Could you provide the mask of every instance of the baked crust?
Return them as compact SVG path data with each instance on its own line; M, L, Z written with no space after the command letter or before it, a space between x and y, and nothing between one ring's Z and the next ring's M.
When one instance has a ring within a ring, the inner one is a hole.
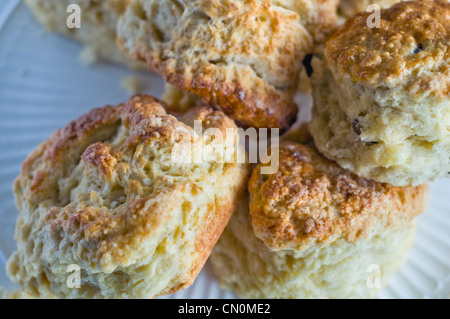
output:
M247 180L247 164L238 164L233 159L213 158L199 162L174 162L172 150L186 146L200 146L214 154L224 147L219 135L212 141L195 134L190 124L195 120L201 121L204 130L212 127L223 133L222 137L226 139L227 128L236 128L235 123L221 112L204 107L196 107L178 119L166 113L161 102L152 97L139 95L116 107L108 106L93 110L56 132L27 158L14 185L14 191L20 213L16 233L18 249L9 262L8 269L11 278L20 283L26 291L35 295L46 295L53 293L60 297L99 297L120 298L126 296L131 298L148 297L175 292L192 284L231 215ZM83 272L83 286L79 289L66 288L66 265L78 264ZM165 274L155 275L155 267L165 267Z
M409 221L424 211L428 189L426 185L415 187L397 187L358 177L325 158L312 148L302 145L284 141L280 147L280 155L279 170L273 175L261 175L261 164L255 168L249 182L250 208L255 235L262 240L271 250L290 249L303 249L310 243L325 243L338 237L343 238L349 242L355 242L387 227Z
M326 244L320 242L312 244L300 250L293 249L273 250L254 234L247 195L246 193L241 200L227 227L214 248L210 258L212 267L221 287L232 291L241 298L259 299L263 298L300 299L335 299L374 298L381 288L386 285L392 273L400 268L406 259L414 238L416 221L401 221L371 234L366 238L355 243L349 242L338 236ZM368 269L369 265L377 265L380 270L380 285L375 289L367 284Z
M302 61L306 54L312 52L316 41L323 41L325 37L334 27L337 17L335 10L337 4L336 0L303 1L295 4L288 1L224 1L143 1L137 0L132 2L118 26L118 43L124 52L135 59L145 61L151 70L162 75L167 82L197 95L206 103L222 110L228 115L244 126L287 129L294 120L297 110L292 98L296 88L298 76L302 67Z
M381 11L380 27L370 27L367 22L368 18L372 13L361 13L348 20L332 37L326 44L325 55L332 70L341 74L350 76L353 81L362 83L366 85L390 88L403 84L410 92L412 96L429 94L442 98L448 98L450 85L450 3L446 0L424 0L420 1L403 2Z
M314 71L312 77L314 104L310 129L316 145L321 153L357 175L398 186L412 185L416 186L446 176L450 168L450 133L448 124L450 120L450 64L450 2L441 0L431 0L403 2L381 11L380 28L367 24L370 13L361 13L350 19L326 43L325 58L314 57L312 63Z

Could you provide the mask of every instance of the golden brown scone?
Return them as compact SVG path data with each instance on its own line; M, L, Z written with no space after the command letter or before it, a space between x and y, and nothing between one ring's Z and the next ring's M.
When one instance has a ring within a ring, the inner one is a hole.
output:
M21 284L25 292L37 296L52 294L65 298L147 298L172 293L191 285L208 257L213 246L227 223L246 184L248 171L247 164L238 164L236 158L242 150L237 146L238 140L235 130L230 131L226 128L236 128L235 123L221 112L203 107L194 108L178 119L167 114L160 102L149 96L136 96L123 104L95 109L59 130L32 152L23 165L21 173L13 186L19 213L15 237L18 246L8 263L8 274L12 280ZM73 264L80 267L81 288L68 288L68 267ZM203 148L203 160L187 158L183 150ZM192 125L197 119L205 132L194 130ZM206 133L209 128L219 131L223 135Z
M86 46L85 51L90 58L86 60L96 59L97 56L122 64L134 69L143 69L145 65L126 57L116 45L116 27L118 18L124 11L131 0L23 0L31 9L37 20L44 25L46 29L68 36L72 37ZM71 3L80 6L81 12L81 28L77 28L69 29L66 22L70 14L66 10Z
M319 150L327 157L359 175L398 186L417 185L445 176L450 170L450 7L450 2L441 0L433 1L419 1L403 2L381 11L380 28L370 28L366 22L369 13L358 14L338 30L326 44L325 59L313 59L314 72L312 76L314 104L310 131Z
M338 11L339 15L343 17L343 18L347 18L351 17L357 13L364 12L362 11L367 11L368 6L373 4L377 5L381 8L387 8L401 1L402 0L339 0Z
M287 129L296 116L297 108L292 98L297 86L297 81L305 55L312 52L315 44L324 40L326 35L334 28L337 18L336 9L338 0L302 0L298 1L240 0L200 0L192 1L134 0L128 7L118 26L118 42L125 53L137 60L145 61L151 70L161 74L167 82L199 96L205 103L220 109L244 126Z
M412 242L415 230L415 217L424 211L428 190L426 185L415 187L395 187L355 176L322 156L313 148L290 142L281 143L279 170L273 175L262 174L261 169L265 165L258 165L254 170L248 185L250 199L243 198L223 234L214 249L211 258L215 273L223 287L231 290L242 298L358 298L373 297L387 281L391 273L400 267L406 258L408 249ZM381 270L378 287L375 270Z

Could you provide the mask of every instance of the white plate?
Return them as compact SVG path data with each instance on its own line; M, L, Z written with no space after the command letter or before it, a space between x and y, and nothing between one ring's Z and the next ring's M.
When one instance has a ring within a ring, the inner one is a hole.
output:
M21 163L32 149L49 136L53 131L92 108L101 106L109 103L114 105L127 99L129 94L121 87L120 82L125 76L135 75L150 84L145 92L159 97L163 89L163 82L158 76L147 73L137 73L116 65L101 63L91 67L81 64L78 58L81 48L79 44L54 34L44 32L28 10L19 0L2 0L0 4L0 221L0 287L17 288L5 276L5 262L15 248L13 233L15 221L17 214L11 189L12 182L19 173ZM450 181L446 179L430 185L431 191L429 206L426 212L419 217L417 234L407 262L402 269L393 275L388 286L381 291L379 298L444 298L450 296ZM233 298L233 293L221 291L208 265L189 289L170 296L168 298Z

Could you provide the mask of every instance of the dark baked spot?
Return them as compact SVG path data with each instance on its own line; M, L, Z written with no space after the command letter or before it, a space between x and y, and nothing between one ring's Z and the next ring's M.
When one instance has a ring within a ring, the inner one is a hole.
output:
M362 127L358 119L354 119L352 123L352 127L355 133L359 135L363 132L361 130L362 128Z
M414 54L417 54L423 50L423 45L421 44L419 44L414 51Z
M359 121L360 120L356 119L354 121L353 119L352 126L353 130L357 135L361 135L363 127ZM377 141L369 141L365 143L373 145L380 143Z
M313 56L312 54L308 54L303 61L303 64L307 73L308 77L312 77L311 76L313 72L313 69L311 65L311 63Z

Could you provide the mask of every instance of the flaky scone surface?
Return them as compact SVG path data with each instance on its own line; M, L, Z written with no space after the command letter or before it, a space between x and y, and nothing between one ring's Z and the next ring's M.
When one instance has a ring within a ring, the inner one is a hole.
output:
M313 148L289 142L283 142L280 151L280 168L277 173L270 175L261 174L261 165L256 166L249 183L249 198L243 198L218 243L214 248L211 258L214 271L221 285L243 298L361 298L374 297L382 286L386 284L392 272L398 269L405 260L415 232L415 217L424 210L428 186L410 187L393 187L357 177L324 158ZM371 266L379 269L379 287L372 286L370 279L373 274Z
M283 142L280 148L280 156L279 169L275 174L267 175L261 173L261 164L254 169L248 187L250 195L250 207L255 235L262 240L272 249L300 249L314 242L326 243L338 235L351 243L392 225L411 220L425 209L427 186L411 187L396 187L359 177L343 169L333 162L329 161L312 148L291 142Z
M97 55L103 58L126 65L131 68L136 69L142 69L146 66L126 57L116 45L116 27L119 16L124 13L126 7L132 0L23 0L31 9L37 20L45 26L48 30L57 32L74 38L84 44L90 55L95 59ZM81 10L81 27L70 29L67 26L67 20L70 14L67 10L70 4L75 4L79 6Z
M262 0L234 0L220 1L216 0L172 1L153 0L149 1L135 0L130 4L118 26L118 41L124 52L136 59L145 61L150 69L162 75L167 82L197 95L205 102L221 110L244 126L261 127L278 127L285 130L294 119L297 108L292 98L297 86L297 78L301 69L304 56L312 51L315 42L323 41L326 34L335 26L337 1L333 0L272 1Z
M450 79L450 2L431 0L403 2L381 11L381 28L370 28L365 24L369 13L362 13L348 20L346 24L336 32L326 45L325 59L313 59L314 72L312 76L314 105L310 129L317 146L322 153L358 175L399 186L422 184L447 175L450 170L450 101L449 97Z
M191 284L199 272L232 213L246 181L247 164L237 164L234 158L241 149L236 147L237 137L232 138L233 143L225 144L230 158L223 158L224 145L217 134L214 139L205 134L203 138L191 128L194 120L199 120L204 129L214 128L224 133L227 128L235 128L234 122L221 112L202 107L193 109L178 120L165 112L160 102L150 96L137 96L116 107L108 106L93 110L59 130L28 157L14 186L19 215L15 238L19 247L8 262L8 273L13 280L20 283L27 292L38 296L52 293L59 297L82 298L147 298L174 292ZM208 156L202 161L178 161L173 151L185 147L201 147ZM81 287L73 290L66 285L68 266L74 264L81 268Z

